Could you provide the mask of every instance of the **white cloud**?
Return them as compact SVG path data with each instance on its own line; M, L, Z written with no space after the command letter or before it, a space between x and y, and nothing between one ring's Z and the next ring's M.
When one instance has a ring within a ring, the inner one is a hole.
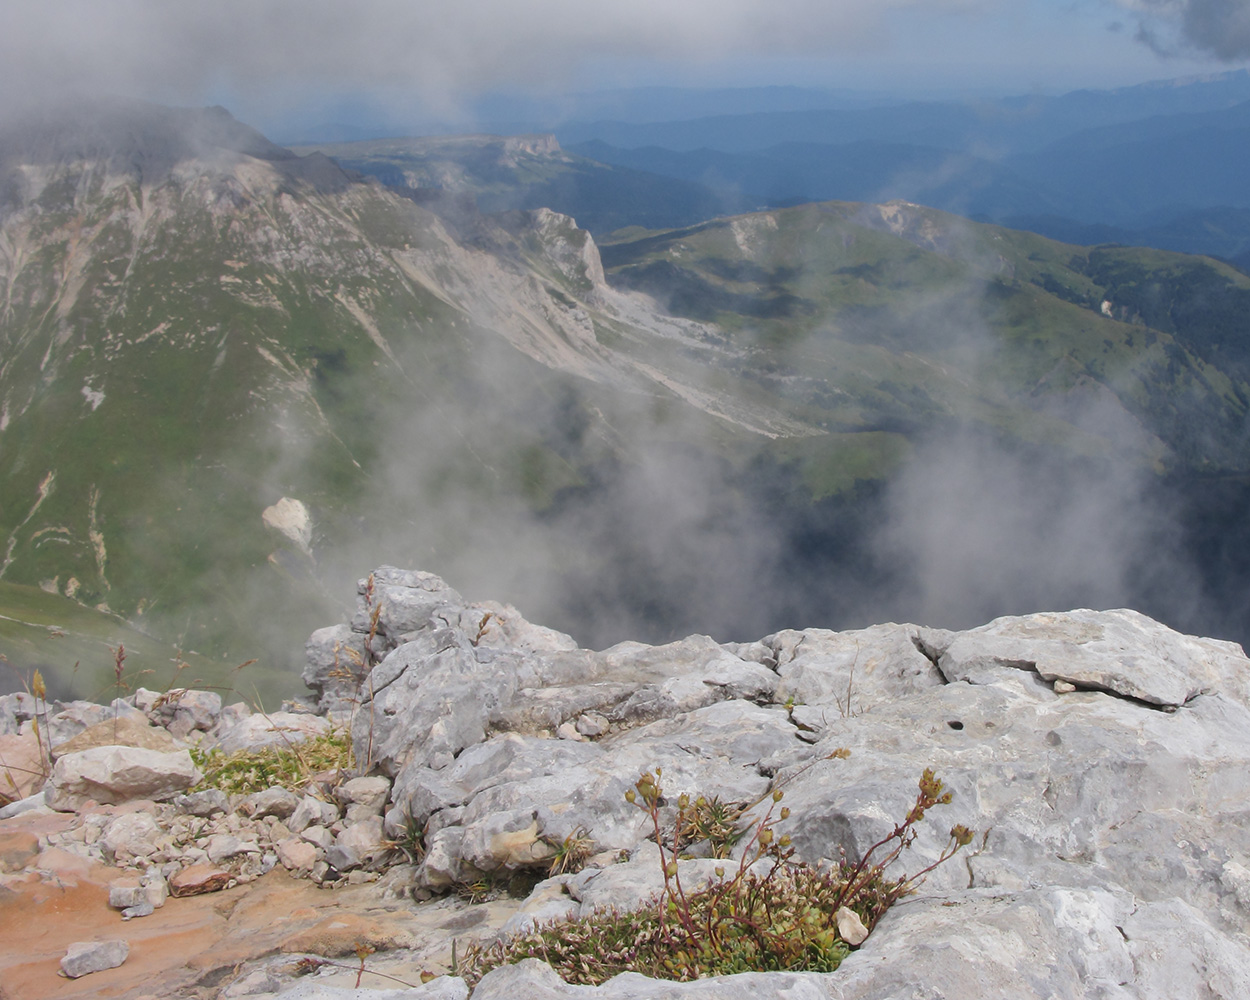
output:
M454 5L441 0L218 0L211 4L170 3L159 0L7 0L0 8L0 78L9 93L45 93L51 88L97 88L192 101L215 88L411 88L429 103L444 103L495 87L557 84L588 60L603 58L708 61L760 55L830 55L888 44L887 19L907 10L973 12L1000 4L1001 0L633 0L464 0Z

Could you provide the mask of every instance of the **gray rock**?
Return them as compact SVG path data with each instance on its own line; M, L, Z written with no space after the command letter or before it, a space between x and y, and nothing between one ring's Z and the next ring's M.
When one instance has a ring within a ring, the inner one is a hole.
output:
M109 706L95 704L84 700L77 700L68 703L54 702L52 711L48 713L46 733L50 745L55 746L68 741L90 727L115 718L132 718L146 722L145 718L132 706L123 701L116 700Z
M366 662L365 645L366 637L345 624L320 629L312 633L305 647L305 666L301 674L302 682L317 695L319 709L324 713L332 709L350 706L355 698L357 688L368 672L370 664Z
M289 830L294 833L299 833L312 825L328 827L339 818L339 811L336 805L310 795L304 795L286 823Z
M413 988L389 989L355 988L334 986L313 981L305 981L276 993L248 993L249 1000L467 1000L470 991L462 979L448 976L442 976Z
M322 717L310 714L279 711L270 713L256 714L244 718L220 734L216 746L225 753L233 753L242 750L252 751L271 746L297 745L309 739L328 733L331 728L329 721Z
M375 570L370 579L358 582L358 593L361 598L351 624L353 630L363 635L369 634L373 621L373 612L377 610L377 634L385 643L396 644L402 635L429 627L436 615L441 615L436 623L443 624L452 620L458 621L465 602L462 596L434 574L383 566Z
M145 900L134 905L123 908L120 915L124 921L140 917L151 916L155 911L155 907L150 903Z
M610 725L609 720L598 713L593 712L581 715L577 720L575 727L578 733L588 738L600 737L608 732Z
M11 803L0 809L0 820L8 819L33 810L48 809L45 793L42 789L40 791Z
M39 710L39 704L32 694L25 692L16 692L0 696L0 735L18 735L23 723L34 718Z
M335 796L344 807L357 806L375 815L380 815L383 811L391 790L391 783L388 779L378 776L355 777L341 784L335 791Z
M213 834L208 837L204 850L213 864L219 864L223 861L244 854L260 855L262 853L258 843L229 834Z
M217 723L222 711L222 697L215 692L189 689L173 689L161 695L147 712L153 722L165 727L177 738L184 739L193 731L209 732Z
M335 840L334 836L326 827L315 825L306 828L300 833L300 837L325 851L334 846Z
M561 1000L572 997L599 998L606 1000L767 1000L829 1000L831 993L827 977L809 973L748 973L734 976L716 977L684 983L658 981L633 973L620 974L598 988L569 986L545 964L535 959L528 959L493 970L482 978L473 992L473 1000L513 1000L522 996L527 1000ZM928 993L923 996L941 995Z
M1236 644L1181 635L1135 611L1121 610L1103 612L1081 610L1065 613L999 618L986 626L956 635L947 643L934 644L940 655L938 665L948 680L977 680L1008 669L1030 670L1048 682L1065 681L1079 688L1095 688L1161 706L1180 706L1199 694L1222 691L1244 703L1250 695L1250 680L1239 667L1245 656Z
M229 798L223 790L213 788L178 796L174 800L174 804L182 811L190 815L206 818L216 813L224 813L230 810Z
M97 748L65 755L58 759L45 789L46 802L51 808L63 811L74 811L91 798L100 803L120 803L135 799L169 800L194 785L202 777L187 752L163 753L139 748L114 746Z
M541 868L564 837L584 835L602 865L542 882L510 926L647 902L662 886L658 850L646 841L650 820L624 797L642 771L663 767L661 824L670 824L681 792L750 805L745 830L769 815L801 859L814 864L863 858L914 806L920 774L931 766L953 794L953 802L932 808L890 875L915 872L939 859L956 822L985 834L886 914L834 976L754 974L675 985L625 975L595 989L568 986L534 961L490 973L477 987L473 1000L495 997L816 997L863 1000L923 997L1113 999L1250 996L1250 812L1250 662L1233 644L1182 636L1135 613L1081 611L1006 619L961 634L898 624L842 633L812 629L724 647L700 636L656 648L628 642L601 653L544 646L540 635L520 648L472 606L449 603L413 632L371 673L374 695L357 714L356 748L371 744L394 783L384 831L397 837L409 822L425 828L427 852L416 882L437 891L501 868ZM693 859L679 863L684 886L714 878L718 861ZM597 742L549 738L567 724ZM625 864L606 864L621 851L633 852Z
M67 953L60 961L60 972L68 978L75 979L96 972L118 967L124 963L129 954L129 944L123 940L100 942L76 942L69 945Z
M113 882L109 887L108 901L110 906L117 909L123 909L147 902L146 891L139 882Z
M916 627L888 624L840 633L819 629L780 632L765 638L761 643L780 677L775 699L800 705L814 705L848 715L869 710L879 704L945 683L943 675L915 643Z
M377 859L386 854L388 849L385 847L381 816L373 816L345 826L335 839L334 847L356 860L350 865L336 864L327 851L327 858L340 871Z
M284 820L292 816L302 800L292 792L280 786L275 786L247 796L239 803L238 810L247 816L255 820L271 816Z

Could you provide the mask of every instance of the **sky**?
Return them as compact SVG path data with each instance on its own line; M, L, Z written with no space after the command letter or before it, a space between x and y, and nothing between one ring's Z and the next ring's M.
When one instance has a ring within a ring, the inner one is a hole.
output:
M115 93L174 104L222 103L246 122L270 129L339 109L409 123L436 120L471 122L476 100L489 93L552 95L655 84L708 87L796 84L906 96L992 96L1117 86L1246 66L1250 58L1250 0L683 0L460 0L216 0L211 4L168 3L161 0L7 0L0 7L0 82L9 106L63 92Z

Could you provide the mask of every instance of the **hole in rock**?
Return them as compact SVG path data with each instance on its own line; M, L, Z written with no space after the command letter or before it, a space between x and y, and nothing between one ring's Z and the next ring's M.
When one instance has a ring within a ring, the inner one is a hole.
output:
M963 730L964 724L960 721L956 720L952 720L947 722L947 724L951 729L956 731Z

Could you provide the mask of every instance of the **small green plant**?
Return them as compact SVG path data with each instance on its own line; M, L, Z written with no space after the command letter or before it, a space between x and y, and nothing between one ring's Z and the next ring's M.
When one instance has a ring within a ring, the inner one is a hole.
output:
M407 863L412 864L419 864L427 854L425 827L417 821L414 817L410 816L405 820L403 832L395 838L384 842L386 846L392 850L402 853Z
M553 876L580 871L593 852L594 844L584 827L579 826L560 842L550 844L555 853L550 866L548 875Z
M492 968L531 957L546 961L569 983L596 985L621 972L633 971L656 978L680 981L750 971L834 971L851 949L838 930L838 914L849 909L869 931L889 906L916 888L926 875L973 840L969 829L956 825L938 859L914 875L890 878L885 871L916 838L916 826L932 806L950 803L951 795L929 769L922 774L916 801L903 821L853 863L844 861L824 870L794 860L790 837L774 833L774 812L784 796L779 788L745 841L732 876L718 866L715 881L693 890L682 885L678 860L680 839L709 804L683 794L677 799L677 821L667 839L662 829L661 810L665 804L658 770L644 773L625 796L648 815L659 852L664 888L651 905L635 911L602 910L576 921L549 924L506 941L469 949L462 973L471 986ZM789 810L782 807L776 819L788 819Z
M674 846L678 850L683 850L687 847L706 842L711 858L726 859L745 832L738 825L747 807L747 803L726 803L716 795L709 799L700 796L684 810L680 811Z
M313 775L326 771L349 771L354 766L350 734L340 730L318 736L301 743L288 743L255 750L242 750L227 754L218 749L206 750L190 748L193 760L204 776L196 790L218 788L231 794L247 794L275 786L282 786L294 791L303 788Z

